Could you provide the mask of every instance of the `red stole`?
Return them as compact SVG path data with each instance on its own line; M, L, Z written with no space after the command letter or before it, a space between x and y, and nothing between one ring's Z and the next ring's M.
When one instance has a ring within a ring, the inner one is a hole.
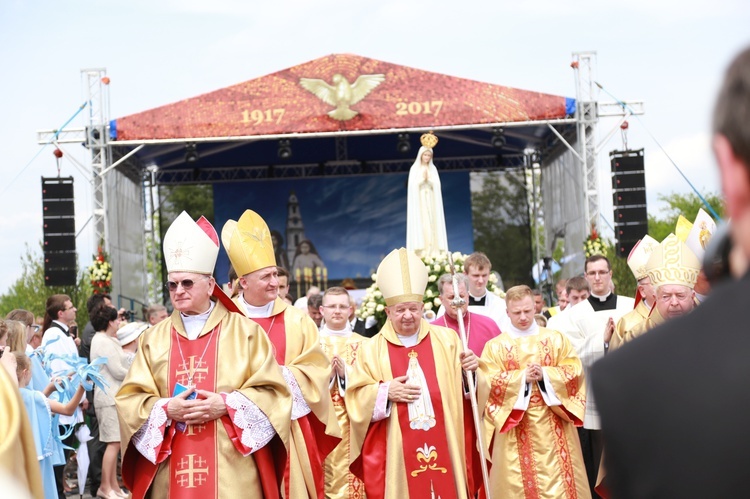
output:
M275 357L279 365L284 366L285 364L286 337L285 322L284 318L285 314L283 311L273 316L266 318L250 318L263 328L275 349Z
M203 424L189 425L184 432L176 432L172 444L172 458L169 462L170 482L169 491L171 497L183 499L205 499L211 497L218 497L218 469L217 426L215 420ZM193 382L197 389L216 392L217 347L222 326L218 325L211 333L207 333L192 341L182 337L172 328L172 347L170 352L168 385L172 391L177 382L187 386L189 373L193 373Z
M323 499L325 492L325 474L323 468L323 464L327 455L333 450L340 440L329 437L325 434L325 425L317 419L314 414L311 413L296 419L304 436L304 443L309 459L317 493L319 499ZM266 318L250 318L265 330L275 350L275 357L279 365L284 366L286 355L286 341L285 314L283 311L273 316ZM290 463L288 455L284 472L284 488L286 498L290 495L289 484Z
M442 399L436 373L435 361L431 344L431 337L429 333L421 342L413 347L405 347L388 342L389 360L394 378L407 373L410 352L415 352L429 389L435 415L436 425L428 431L411 429L407 403L396 403L404 456L405 469L410 497L427 497L431 490L444 499L454 498L458 496L446 435ZM387 419L371 423L365 438L360 456L350 465L350 470L364 482L367 496L373 498L385 498L386 478L386 465Z

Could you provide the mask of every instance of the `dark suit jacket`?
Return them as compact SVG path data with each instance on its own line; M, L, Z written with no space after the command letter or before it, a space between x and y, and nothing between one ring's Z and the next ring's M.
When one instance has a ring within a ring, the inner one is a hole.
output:
M602 419L608 487L614 498L715 498L750 497L750 326L746 315L750 304L750 273L739 280L716 288L705 302L688 315L666 323L609 354L594 365L590 376L597 406Z
M372 337L378 333L378 329L377 325L373 327L366 329L365 326L366 322L360 318L356 318L356 320L353 327L353 331L365 337Z

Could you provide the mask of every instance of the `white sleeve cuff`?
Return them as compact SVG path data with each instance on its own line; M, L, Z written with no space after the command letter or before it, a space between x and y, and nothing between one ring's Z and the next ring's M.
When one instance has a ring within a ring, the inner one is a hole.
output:
M380 421L390 416L391 406L390 402L388 399L388 391L390 382L384 382L379 386L372 418L372 422Z
M306 415L312 411L306 402L299 386L291 370L286 366L282 366L282 370L283 376L288 386L293 397L293 402L291 419L296 420Z
M540 389L543 399L548 406L559 406L563 404L556 395L555 391L546 369L542 368L544 385L545 389L543 390Z
M517 398L516 402L513 407L514 410L526 411L530 402L531 388L526 381L526 374L525 369L522 375L522 380L519 392Z
M156 450L162 444L164 436L164 426L172 421L168 419L165 407L171 399L168 398L162 398L154 405L148 418L141 428L133 435L132 440L135 447L143 456L153 464L156 464Z
M270 442L276 433L269 419L255 403L250 400L238 391L234 391L226 395L226 405L235 411L232 420L233 424L242 430L241 435L241 441L244 446L251 449L249 453L243 455L248 455L263 447Z

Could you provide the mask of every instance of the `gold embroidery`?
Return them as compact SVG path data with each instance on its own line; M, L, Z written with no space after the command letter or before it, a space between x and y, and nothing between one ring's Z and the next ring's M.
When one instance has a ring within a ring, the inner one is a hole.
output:
M186 435L187 436L194 436L199 434L205 429L205 425L203 424L195 424L191 425L188 425L188 429Z
M411 476L415 477L424 472L429 470L436 471L443 473L447 473L447 469L443 467L438 467L437 463L438 455L435 446L428 446L426 442L423 447L417 449L417 460L425 463L424 465L420 465L420 468L411 472Z
M181 459L178 465L179 470L175 472L178 484L182 487L191 488L195 488L202 485L207 480L206 476L209 471L206 461L202 457L198 456L196 460L196 454L189 454Z
M175 371L175 374L181 384L190 384L191 379L195 378L196 383L201 383L208 374L208 367L201 367L206 366L206 362L200 360L196 363L197 356L188 356L189 363L189 367L187 362L183 362L181 365L182 370Z

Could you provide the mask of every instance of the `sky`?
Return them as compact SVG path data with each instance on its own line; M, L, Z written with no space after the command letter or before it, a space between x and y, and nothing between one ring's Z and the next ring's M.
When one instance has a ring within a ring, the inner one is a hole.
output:
M596 51L596 80L605 88L598 100L644 101L645 115L630 119L627 143L631 149L644 148L649 211L658 215L663 206L658 196L691 190L668 159L669 155L701 193L720 191L710 144L710 114L723 72L734 55L750 44L750 4L745 0L721 0L539 1L508 2L503 0L346 2L341 0L294 1L200 0L130 0L123 2L80 0L3 0L0 4L0 94L2 159L0 163L0 294L21 276L21 257L29 246L36 251L42 238L41 177L58 175L52 148L37 145L37 130L58 128L74 115L86 96L80 69L104 67L111 80L109 106L111 119L124 116L249 80L332 53L349 53L454 76L575 98L574 76L570 66L573 52ZM88 164L86 150L79 146L66 146L60 174L75 177L77 243L81 264L87 267L96 248L90 224L86 225L92 210L89 175L69 158ZM601 209L605 218L612 220L607 151L623 148L619 129L603 147L599 160ZM616 124L612 119L600 121L598 137L602 140ZM70 126L84 126L82 114Z

